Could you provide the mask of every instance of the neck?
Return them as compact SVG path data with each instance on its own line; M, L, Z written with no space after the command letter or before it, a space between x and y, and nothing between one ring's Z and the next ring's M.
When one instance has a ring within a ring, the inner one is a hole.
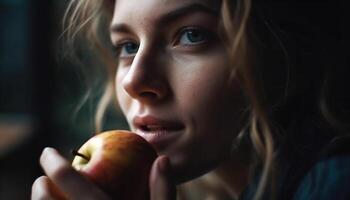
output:
M236 160L236 161L231 160L224 162L218 167L214 170L203 176L183 184L181 186L177 187L178 191L179 199L205 199L209 196L214 199L238 199L238 198L248 184L249 172L249 165L244 162Z
M240 161L236 160L227 160L221 165L216 169L212 172L216 174L216 175L222 182L223 186L228 193L236 198L238 198L240 195L244 190L248 184L250 168L249 164L245 162Z

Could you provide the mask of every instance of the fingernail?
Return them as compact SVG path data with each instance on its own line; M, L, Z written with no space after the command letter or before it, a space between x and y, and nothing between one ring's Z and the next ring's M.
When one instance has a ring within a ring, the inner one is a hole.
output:
M43 151L43 154L52 154L55 150L51 147L45 147Z
M169 158L166 156L164 156L160 159L159 164L159 169L162 173L166 173L169 169L170 165Z
M45 160L51 159L52 157L53 156L54 156L55 149L51 147L45 147L42 152L42 153L40 157L40 161L43 162Z

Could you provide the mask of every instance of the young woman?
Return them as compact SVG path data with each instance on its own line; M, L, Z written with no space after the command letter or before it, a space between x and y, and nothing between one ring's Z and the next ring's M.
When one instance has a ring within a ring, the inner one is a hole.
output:
M68 42L73 43L77 34L83 34L96 50L96 57L100 55L107 68L99 67L107 71L106 92L102 98L96 118L100 120L108 103L115 96L131 130L143 137L153 145L160 155L153 165L150 178L151 199L266 199L350 199L350 155L344 145L348 140L345 134L348 126L337 119L321 92L322 80L313 72L314 81L303 82L302 76L307 77L308 70L301 71L305 65L297 60L299 47L290 39L283 41L263 14L268 5L261 2L246 0L150 0L146 1L132 0L84 0L72 2L69 8ZM40 162L46 174L35 181L32 188L32 199L108 199L108 196L70 167L69 163L53 148L46 148L41 155ZM116 52L111 57L100 35L108 34ZM336 130L332 124L339 125Z

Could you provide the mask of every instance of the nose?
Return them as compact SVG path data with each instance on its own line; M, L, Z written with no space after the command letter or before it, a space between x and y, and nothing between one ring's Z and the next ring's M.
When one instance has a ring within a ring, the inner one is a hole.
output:
M139 51L135 57L128 71L124 77L122 81L122 85L125 91L133 98L146 103L158 102L165 99L169 93L169 87L166 80L166 76L164 70L164 66L160 67L160 64L155 54L148 53L139 49Z

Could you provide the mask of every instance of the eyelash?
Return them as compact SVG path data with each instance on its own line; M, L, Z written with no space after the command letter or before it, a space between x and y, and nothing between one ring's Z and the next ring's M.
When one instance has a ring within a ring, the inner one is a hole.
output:
M189 41L192 40L188 37L191 35L187 35L187 37L188 41L192 43L193 44L181 44L184 46L188 47L202 45L208 43L212 38L212 34L207 30L203 28L195 27L186 27L182 29L176 35L176 40L174 44L174 45L179 46L183 36L186 36L185 34L195 34L195 36L197 32L197 37L201 38L201 41L197 42ZM199 37L198 35L199 33ZM186 39L185 37L184 39Z
M120 42L116 45L115 45L113 49L114 49L114 54L115 54L117 58L129 58L134 57L134 54L132 55L121 56L121 53L122 55L124 49L128 44L137 45L137 49L135 53L136 54L139 47L139 44L138 44L131 40L128 40Z
M213 35L211 32L204 28L196 27L185 27L178 31L175 35L176 40L175 41L172 45L173 45L177 48L181 47L188 48L200 46L208 43L213 39ZM125 40L120 42L114 47L114 51L117 58L122 59L133 58L136 54L138 50L139 46L139 44L131 40ZM134 53L127 53L129 52L124 53L123 51L128 51L124 49L128 46L125 45L135 45L136 49ZM192 39L188 39L189 35L186 36L185 34L194 34L202 40L197 42L189 41ZM187 38L183 38L184 36L188 38L186 39L193 44L181 44L181 40L182 41Z

